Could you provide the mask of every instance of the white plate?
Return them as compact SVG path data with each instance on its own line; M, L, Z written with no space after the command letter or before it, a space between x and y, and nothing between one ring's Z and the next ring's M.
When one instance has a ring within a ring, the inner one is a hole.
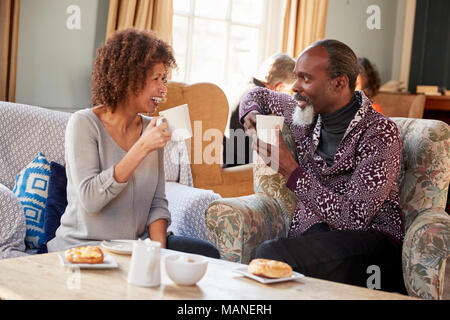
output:
M277 278L274 279L270 278L261 277L248 272L248 267L241 267L232 271L238 273L247 277L265 284L275 283L289 281L303 278L304 276L305 275L295 272L294 271L291 277Z
M101 269L106 269L117 268L118 266L117 262L114 259L111 255L107 254L104 255L104 259L103 263L96 264L74 263L70 263L65 257L64 253L58 255L59 258L62 265L66 267L72 268Z
M101 242L101 247L113 253L122 254L128 254L128 255L132 254L133 246L133 242L136 240L105 240Z

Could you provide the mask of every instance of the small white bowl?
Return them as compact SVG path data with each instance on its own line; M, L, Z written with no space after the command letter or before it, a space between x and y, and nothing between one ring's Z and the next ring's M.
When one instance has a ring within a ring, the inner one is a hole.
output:
M174 282L179 285L195 285L203 277L206 272L208 262L206 258L200 255L186 254L171 254L165 258L165 262L166 272L170 279Z

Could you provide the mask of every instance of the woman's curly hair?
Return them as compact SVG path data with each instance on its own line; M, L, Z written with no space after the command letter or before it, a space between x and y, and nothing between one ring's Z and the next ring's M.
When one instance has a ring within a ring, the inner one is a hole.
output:
M364 92L369 98L373 97L377 95L381 84L380 76L375 66L366 58L362 57L363 58L358 58L360 69L361 76L365 78L366 82L365 83L365 88L362 88Z
M114 111L118 104L127 100L129 94L132 93L137 96L145 86L147 77L157 63L163 63L165 67L166 73L172 68L176 67L176 63L171 46L160 39L152 31L142 31L132 28L117 32L108 39L104 45L97 50L92 73L91 90L92 96L91 101L93 106L100 105L104 105L110 108Z

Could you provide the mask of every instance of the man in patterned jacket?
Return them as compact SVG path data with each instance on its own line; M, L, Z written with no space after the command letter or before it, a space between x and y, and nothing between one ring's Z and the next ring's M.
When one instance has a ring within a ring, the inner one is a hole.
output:
M401 250L404 233L404 219L399 201L397 180L401 164L401 142L398 129L390 119L373 110L371 103L362 91L355 91L355 84L359 71L357 57L348 46L336 40L321 40L311 45L300 54L294 70L296 81L293 86L295 97L261 88L251 89L240 102L240 118L248 135L254 135L256 131L256 114L277 114L285 117L285 125L289 126L297 145L298 159L294 158L279 134L280 140L278 147L256 140L253 146L271 167L275 167L287 180L287 187L294 192L298 200L288 237L266 241L259 246L256 253L257 257L285 261L297 271L309 276L356 285L404 293L401 265Z

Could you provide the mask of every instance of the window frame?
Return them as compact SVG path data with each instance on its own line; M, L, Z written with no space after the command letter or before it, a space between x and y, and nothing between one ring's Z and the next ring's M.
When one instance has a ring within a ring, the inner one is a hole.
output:
M218 21L226 23L227 34L225 60L225 70L229 70L231 62L230 51L231 39L231 30L232 26L239 26L253 28L259 30L259 40L258 38L259 47L257 51L257 66L261 65L265 59L274 53L281 51L281 34L282 30L280 23L281 13L284 12L285 0L263 0L265 4L262 23L260 24L245 23L232 21L231 17L232 11L233 1L229 0L229 4L226 13L225 18L213 18L195 14L195 5L197 0L189 0L189 11L173 10L173 15L185 18L187 19L187 33L186 40L187 46L184 64L185 64L184 76L182 82L188 83L191 75L192 55L192 43L194 31L194 23L195 19L214 21ZM223 79L223 85L230 84L229 74L230 73L226 72Z

